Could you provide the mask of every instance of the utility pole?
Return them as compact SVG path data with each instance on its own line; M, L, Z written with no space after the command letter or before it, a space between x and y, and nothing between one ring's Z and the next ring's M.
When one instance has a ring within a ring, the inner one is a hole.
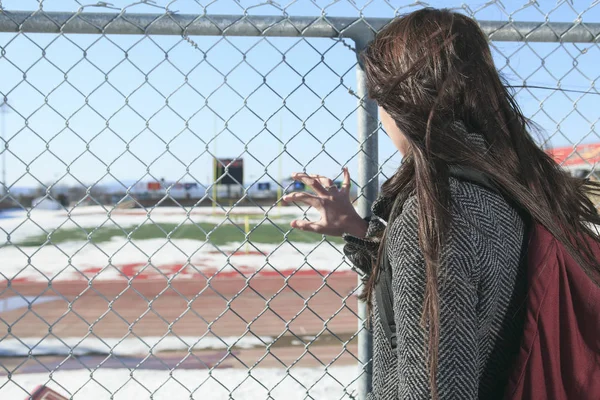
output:
M278 173L277 191L278 213L278 217L281 217L282 197L282 175L283 143L282 138L283 140L283 126L282 117L280 114L279 129L279 140L280 144L279 148Z
M10 111L6 98L0 106L1 131L1 135L3 144L2 155L2 194L5 195L8 193L7 179L6 158L7 152L6 131L5 114Z

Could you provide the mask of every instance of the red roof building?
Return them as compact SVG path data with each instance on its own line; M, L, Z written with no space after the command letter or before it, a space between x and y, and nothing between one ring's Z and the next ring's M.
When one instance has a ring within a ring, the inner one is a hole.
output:
M600 163L600 143L593 144L583 144L575 146L566 146L547 150L548 154L553 157L555 161L566 169L571 170L585 170L589 171L597 169L600 171L600 165L596 165Z

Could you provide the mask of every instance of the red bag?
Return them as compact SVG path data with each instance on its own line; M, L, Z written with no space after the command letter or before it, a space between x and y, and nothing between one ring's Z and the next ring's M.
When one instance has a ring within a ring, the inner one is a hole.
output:
M55 391L45 386L42 385L37 387L35 391L26 399L33 400L67 400L67 398L59 394Z
M555 399L600 400L600 289L585 273L560 242L553 237L545 228L538 224L533 224L528 249L528 291L524 331L520 350L510 378L506 395L507 399ZM590 239L591 248L596 258L600 260L600 246Z

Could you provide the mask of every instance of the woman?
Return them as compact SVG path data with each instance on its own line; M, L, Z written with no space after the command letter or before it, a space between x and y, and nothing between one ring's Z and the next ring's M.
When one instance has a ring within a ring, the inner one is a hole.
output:
M393 21L379 33L362 56L368 79L369 96L377 102L382 124L404 159L396 174L383 185L380 197L373 205L371 218L360 219L349 201L349 173L344 169L344 186L338 190L330 179L317 175L295 174L295 178L312 187L316 194L291 193L284 200L303 202L321 211L321 221L292 221L292 227L346 238L345 254L365 274L365 289L360 298L368 303L374 339L373 366L373 390L369 398L380 399L412 398L471 399L501 399L523 331L523 303L526 293L524 264L528 221L532 217L559 239L587 271L600 269L580 240L580 233L594 236L586 223L600 223L600 218L586 194L599 185L566 175L534 142L528 131L528 122L499 77L485 36L473 19L445 10L423 9ZM374 293L382 268L391 268L397 341L395 352L385 337ZM498 191L452 176L453 165L478 171L492 182ZM386 252L389 266L379 262L382 250Z

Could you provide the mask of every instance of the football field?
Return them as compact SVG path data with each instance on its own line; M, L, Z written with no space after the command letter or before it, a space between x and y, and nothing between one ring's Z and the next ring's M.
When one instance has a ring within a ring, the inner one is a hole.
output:
M229 213L216 213L209 208L187 212L181 209L159 208L149 213L139 209L115 210L108 215L101 207L91 207L68 213L61 211L17 212L0 222L5 238L0 253L2 278L0 299L2 375L15 374L29 377L54 371L56 378L71 379L67 373L93 372L99 376L105 369L128 377L130 367L143 371L256 369L309 368L356 366L357 301L356 296L357 277L343 257L341 240L290 230L288 222L304 214L297 207L286 207L267 217L261 209L246 208ZM0 391L16 390L11 379Z

